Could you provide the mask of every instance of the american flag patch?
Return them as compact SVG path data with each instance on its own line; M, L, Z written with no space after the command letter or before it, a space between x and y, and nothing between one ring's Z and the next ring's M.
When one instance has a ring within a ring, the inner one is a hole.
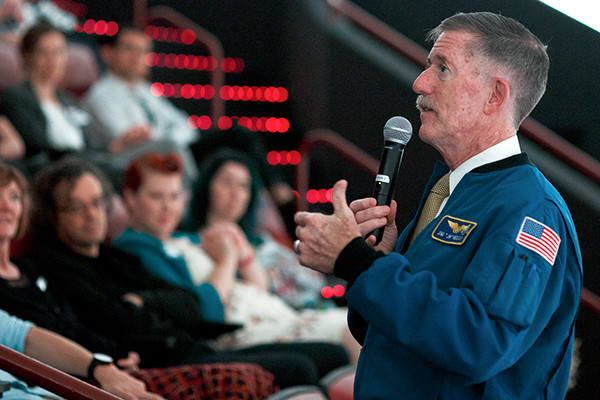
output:
M559 236L549 227L529 217L525 217L516 238L516 242L525 247L539 254L552 265L554 265L555 260L561 240Z

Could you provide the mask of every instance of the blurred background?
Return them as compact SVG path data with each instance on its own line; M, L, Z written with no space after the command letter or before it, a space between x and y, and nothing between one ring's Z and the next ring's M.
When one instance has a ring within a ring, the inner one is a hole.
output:
M600 80L597 69L600 64L600 32L537 0L454 0L450 1L302 0L175 0L167 1L137 0L54 0L56 5L75 14L79 22L73 38L95 47L96 40L122 24L142 25L155 40L153 52L147 56L156 95L167 97L190 114L190 123L202 131L217 127L226 130L237 124L247 127L262 138L268 150L268 163L282 174L296 192L300 208L329 212L330 187L340 178L349 180L348 200L370 195L383 142L382 127L390 117L398 115L408 118L417 133L419 125L411 83L421 71L429 46L424 40L426 32L448 16L460 11L492 11L516 18L547 44L551 62L547 92L521 131L522 146L565 198L571 209L579 233L584 263L584 286L592 292L583 301L576 333L582 341L578 385L568 393L571 400L600 398L599 338L600 318L595 293L600 293ZM398 223L402 227L413 215L437 154L414 135L406 149L395 196L399 204ZM590 8L582 15L600 17L598 10ZM599 7L587 0L587 7Z

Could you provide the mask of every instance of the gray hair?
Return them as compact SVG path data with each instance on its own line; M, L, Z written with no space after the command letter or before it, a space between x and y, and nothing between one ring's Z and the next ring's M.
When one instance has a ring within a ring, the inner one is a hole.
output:
M516 129L535 107L545 92L547 81L549 65L549 58L544 44L524 26L514 19L490 12L478 12L474 13L459 13L445 19L437 27L430 31L427 37L429 41L435 42L444 31L456 31L472 33L475 37L470 50L476 55L480 55L495 64L506 68L509 84L514 97L513 121Z

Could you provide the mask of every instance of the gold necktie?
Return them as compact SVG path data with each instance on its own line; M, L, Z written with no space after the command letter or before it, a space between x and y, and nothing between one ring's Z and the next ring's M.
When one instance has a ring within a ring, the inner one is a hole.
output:
M411 245L419 233L435 218L444 199L449 196L449 180L450 172L441 177L433 187L427 199L421 212L409 244L409 246Z

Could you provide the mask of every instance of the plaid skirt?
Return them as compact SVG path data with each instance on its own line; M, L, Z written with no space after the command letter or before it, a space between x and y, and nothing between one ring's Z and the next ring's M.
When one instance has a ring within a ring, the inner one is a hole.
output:
M273 385L274 376L257 365L248 363L211 363L180 366L164 368L144 369L130 373L131 375L145 382L147 390L158 394L169 400L204 400L235 399L263 399L279 389Z

